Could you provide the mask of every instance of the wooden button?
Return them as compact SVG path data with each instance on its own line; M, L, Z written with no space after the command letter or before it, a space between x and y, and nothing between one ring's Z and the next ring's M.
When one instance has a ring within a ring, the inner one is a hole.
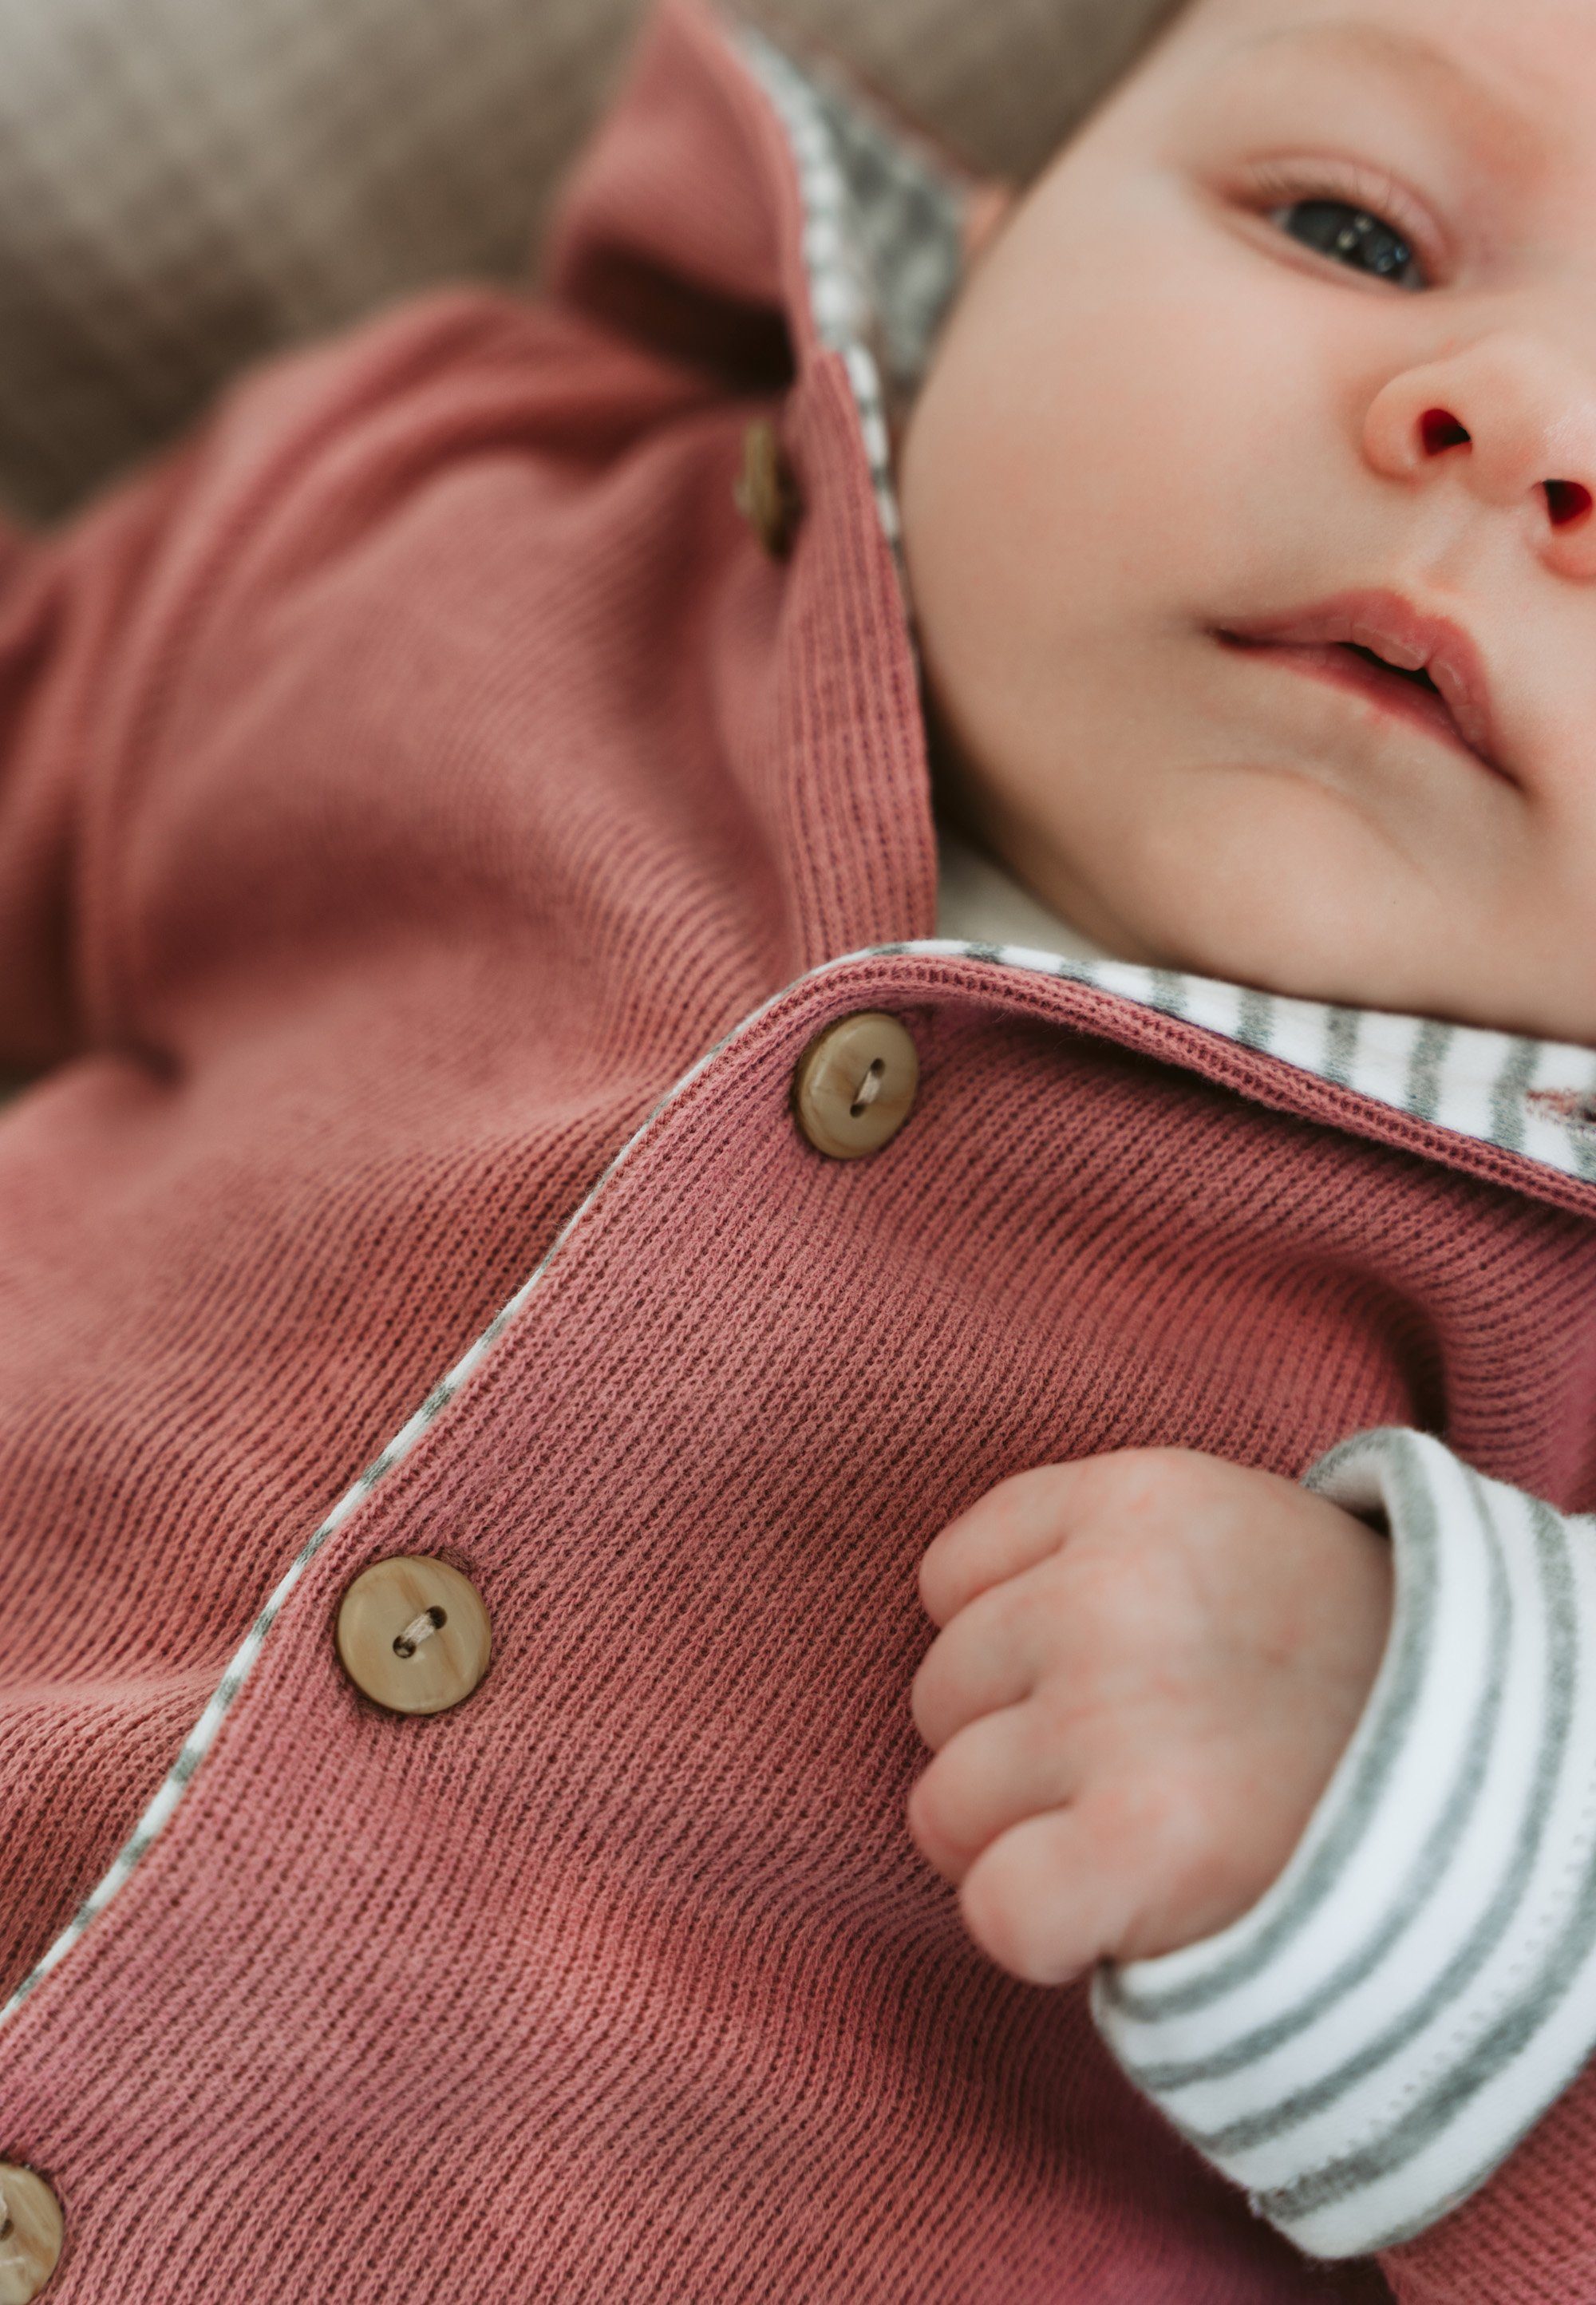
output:
M801 510L799 494L776 428L768 418L751 421L744 434L743 471L734 490L735 503L773 558L783 559L790 553Z
M45 2291L57 2265L63 2245L64 2222L60 2206L51 2189L36 2173L23 2165L0 2162L0 2305L28 2305Z
M795 1068L793 1093L794 1111L802 1134L818 1151L833 1158L852 1160L879 1150L896 1135L913 1105L920 1067L915 1045L905 1027L890 1014L866 1010L827 1027L807 1048Z
M488 1667L491 1631L485 1606L471 1582L449 1564L434 1557L396 1556L369 1566L345 1590L337 1617L336 1645L344 1667L362 1692L386 1709L407 1714L430 1714L450 1708L474 1691Z

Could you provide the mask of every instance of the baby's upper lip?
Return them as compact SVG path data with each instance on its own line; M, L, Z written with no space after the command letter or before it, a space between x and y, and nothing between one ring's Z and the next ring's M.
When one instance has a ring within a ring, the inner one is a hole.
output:
M1222 629L1228 639L1258 645L1349 645L1368 649L1401 671L1426 672L1447 706L1465 745L1505 776L1512 773L1503 760L1490 686L1481 654L1469 634L1449 618L1422 609L1400 593L1388 590L1349 591L1280 615L1227 623Z

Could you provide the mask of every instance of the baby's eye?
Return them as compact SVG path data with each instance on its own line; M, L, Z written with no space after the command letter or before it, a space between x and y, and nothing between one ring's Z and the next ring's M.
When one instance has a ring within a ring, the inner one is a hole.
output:
M1274 211L1271 219L1286 233L1338 262L1404 288L1417 289L1428 285L1412 246L1399 232L1375 215L1346 200L1320 198L1300 200Z

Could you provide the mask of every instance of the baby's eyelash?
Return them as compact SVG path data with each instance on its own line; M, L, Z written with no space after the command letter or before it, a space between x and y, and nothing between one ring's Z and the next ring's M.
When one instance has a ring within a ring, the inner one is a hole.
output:
M1447 270L1447 250L1431 218L1403 185L1385 172L1354 162L1328 158L1254 163L1246 169L1242 189L1249 205L1264 216L1315 200L1341 201L1376 217L1395 228L1413 250L1431 285Z

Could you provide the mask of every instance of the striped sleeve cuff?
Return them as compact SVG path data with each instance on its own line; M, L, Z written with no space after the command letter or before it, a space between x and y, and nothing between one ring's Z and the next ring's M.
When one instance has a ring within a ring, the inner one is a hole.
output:
M1385 1517L1395 1544L1397 1595L1388 1646L1359 1727L1286 1870L1240 1922L1179 1952L1099 1972L1093 1995L1096 2020L1123 2066L1199 2150L1251 2194L1255 2208L1310 2254L1337 2258L1411 2239L1474 2190L1566 2088L1596 2043L1596 1520L1572 1518L1471 1471L1434 1439L1389 1429L1349 1440L1311 1469L1307 1484L1352 1511Z

